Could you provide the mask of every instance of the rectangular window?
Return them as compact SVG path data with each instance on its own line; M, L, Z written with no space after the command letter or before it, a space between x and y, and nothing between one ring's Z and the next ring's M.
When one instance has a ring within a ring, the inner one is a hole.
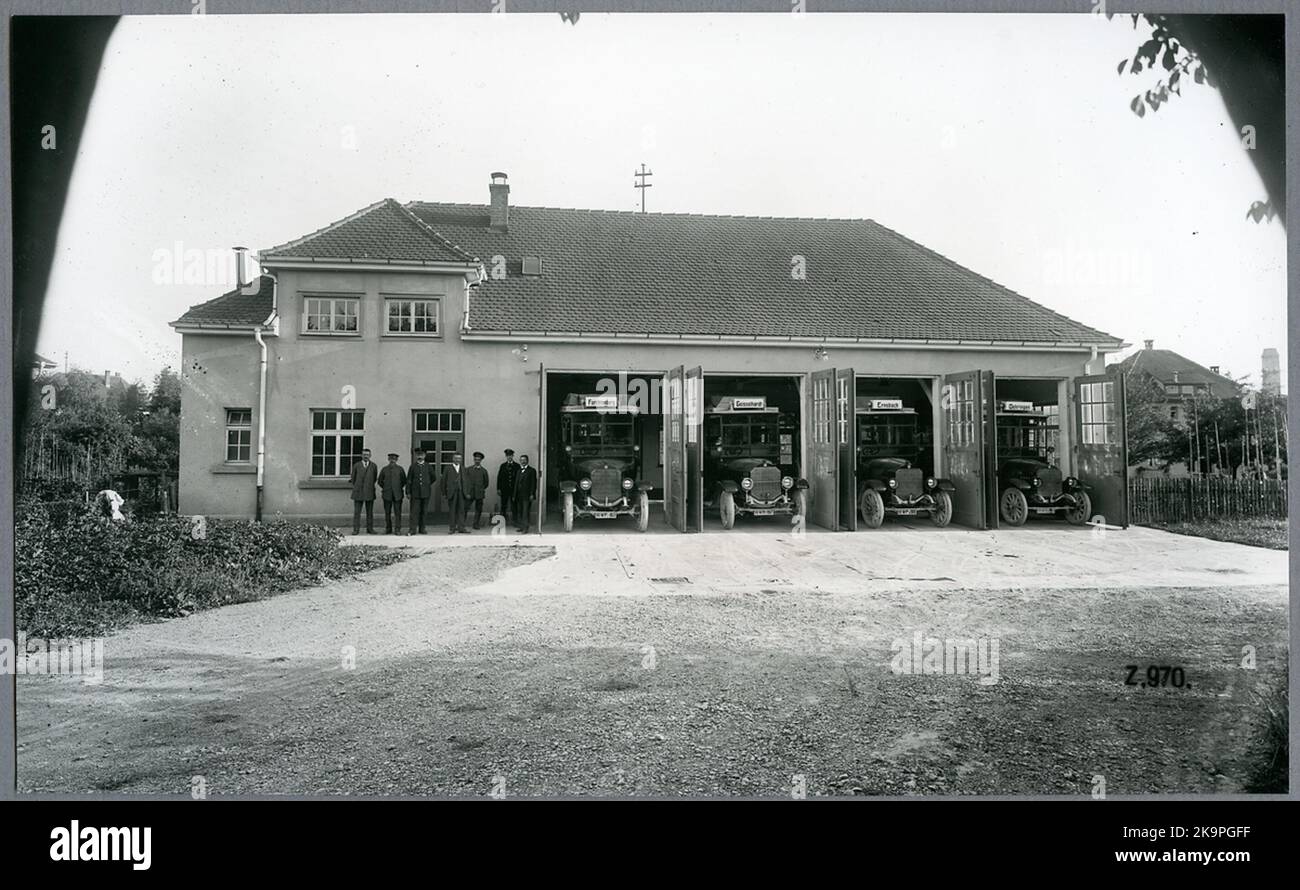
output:
M828 444L833 442L831 435L832 420L831 413L831 389L829 380L825 378L820 378L814 381L813 405L814 411L813 436L815 444Z
M359 298L321 297L305 297L303 301L302 322L302 332L313 334L354 335L359 333Z
M1083 384L1080 388L1080 404L1082 427L1082 445L1114 445L1119 444L1113 381Z
M439 299L419 299L387 298L385 302L386 314L386 333L390 335L414 335L436 336L439 332Z
M417 410L413 412L413 423L416 433L429 432L463 432L463 413L459 411Z
M360 459L364 444L364 411L325 409L312 409L311 449L311 476L316 477L343 477L349 474L353 463Z
M975 443L975 423L974 382L970 380L960 380L955 384L951 384L945 387L945 397L949 399L947 410L949 433L949 442L952 446L959 447L969 446Z
M249 463L251 458L251 409L226 409L226 463Z

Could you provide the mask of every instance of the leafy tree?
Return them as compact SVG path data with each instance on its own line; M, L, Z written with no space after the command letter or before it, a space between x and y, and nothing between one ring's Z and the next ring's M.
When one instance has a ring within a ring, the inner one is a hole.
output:
M138 382L130 384L115 376L106 377L79 369L43 376L33 381L29 393L29 403L35 406L25 431L21 467L26 484L41 483L46 490L51 479L93 487L107 483L110 476L128 470L174 472L178 469L180 378L168 367L155 377L152 388Z
M139 411L134 419L133 430L134 441L130 459L133 468L160 471L177 471L179 464L179 427L181 384L179 375L169 367L165 367L155 378L145 403L147 407Z
M1151 35L1137 47L1133 57L1120 60L1116 73L1146 79L1147 87L1130 101L1130 109L1140 117L1159 110L1190 84L1217 89L1265 188L1267 197L1252 203L1246 214L1257 222L1277 216L1285 225L1285 63L1284 16L1273 14L1223 15L1131 14L1135 30L1144 21Z
M149 395L149 407L154 411L165 409L170 410L179 416L180 411L182 386L179 374L169 367L164 367L162 371L154 378L153 387Z
M1151 460L1167 463L1178 458L1172 457L1179 432L1176 424L1168 418L1167 401L1163 385L1146 372L1129 367L1121 372L1125 376L1129 462L1135 464Z

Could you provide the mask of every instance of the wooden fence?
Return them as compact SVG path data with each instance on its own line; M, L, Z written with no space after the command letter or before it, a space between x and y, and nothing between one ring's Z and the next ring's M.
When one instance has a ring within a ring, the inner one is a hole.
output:
M90 486L98 486L114 473L125 469L125 447L120 444L73 446L59 440L51 434L39 433L27 436L18 470L19 480L24 483L36 480L58 480Z
M1192 521L1221 518L1288 518L1287 482L1283 480L1235 479L1223 477L1147 477L1130 479L1130 520L1135 524Z

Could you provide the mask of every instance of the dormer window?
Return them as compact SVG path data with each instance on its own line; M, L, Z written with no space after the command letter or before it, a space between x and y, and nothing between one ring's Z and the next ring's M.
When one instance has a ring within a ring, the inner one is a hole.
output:
M526 276L533 276L540 277L542 274L542 262L540 257L536 256L524 256L522 263L522 274Z

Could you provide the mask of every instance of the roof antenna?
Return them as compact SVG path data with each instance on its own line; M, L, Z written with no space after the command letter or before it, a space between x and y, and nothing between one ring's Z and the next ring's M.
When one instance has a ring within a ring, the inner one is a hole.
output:
M652 184L646 182L646 178L653 175L652 171L647 170L645 164L642 162L640 171L634 171L634 176L641 181L634 183L634 188L641 190L641 213L646 213L645 202L645 189L652 187Z

